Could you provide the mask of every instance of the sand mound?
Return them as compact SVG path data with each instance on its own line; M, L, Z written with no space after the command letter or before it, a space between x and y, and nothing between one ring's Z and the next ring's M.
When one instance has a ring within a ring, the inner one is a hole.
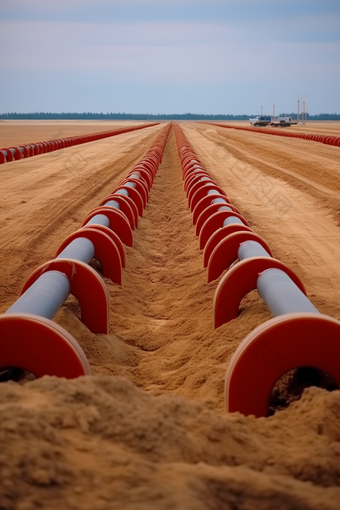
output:
M287 410L267 419L246 418L238 413L229 415L177 397L167 395L155 397L138 389L130 382L120 378L96 376L69 381L48 377L28 383L23 387L15 383L7 383L0 386L1 418L0 430L2 449L0 456L1 479L0 508L5 510L38 508L131 509L218 509L222 508L253 509L339 509L340 488L336 487L340 479L339 447L340 431L340 391L328 393L316 388L307 389L302 399Z

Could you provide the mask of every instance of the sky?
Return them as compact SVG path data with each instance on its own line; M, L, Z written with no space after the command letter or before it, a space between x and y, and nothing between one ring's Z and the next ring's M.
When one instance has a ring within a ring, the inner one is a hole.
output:
M296 112L298 94L301 110L304 96L309 114L340 113L340 0L12 0L0 0L0 113L15 112L85 112L146 113L261 114L271 114L275 103L276 113Z

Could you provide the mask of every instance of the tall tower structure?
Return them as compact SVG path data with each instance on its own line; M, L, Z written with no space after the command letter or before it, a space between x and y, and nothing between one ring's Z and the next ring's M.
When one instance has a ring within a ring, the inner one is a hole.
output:
M300 109L300 99L298 94L297 103L297 123L299 123Z
M303 115L302 117L303 123L304 125L306 121L306 117L305 102L305 97L303 97Z

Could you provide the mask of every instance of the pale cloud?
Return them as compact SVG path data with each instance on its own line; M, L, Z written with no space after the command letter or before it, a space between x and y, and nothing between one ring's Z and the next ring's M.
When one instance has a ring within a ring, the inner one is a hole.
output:
M331 66L340 50L340 43L297 43L274 41L268 46L266 38L254 38L249 42L242 29L234 24L197 22L193 23L164 22L160 23L106 23L42 22L0 22L3 52L1 59L3 71L50 72L91 74L95 72L99 76L114 76L117 81L124 83L131 81L138 83L235 83L243 79L257 82L274 80L282 75L294 78L303 72L306 78L313 79L320 71L326 69L335 79L339 74L338 67Z
M124 7L128 5L147 7L151 6L152 7L158 6L159 7L170 6L175 4L182 5L204 5L209 6L214 5L226 5L249 4L253 3L255 0L58 0L57 2L53 1L39 0L30 0L29 4L29 8L34 10L55 11L67 10L77 8L82 8L97 7L98 9L102 7ZM10 10L19 8L23 9L27 8L27 0L12 0L1 7ZM272 0L257 0L257 4L272 4ZM295 0L286 0L286 2L292 2ZM300 2L305 0L299 0Z
M156 46L161 48L165 46L178 47L198 45L206 45L232 42L241 36L239 30L232 24L220 23L213 23L153 22L144 23L134 22L89 23L67 22L30 22L13 21L9 22L0 22L0 40L4 58L10 59L9 55L12 50L21 50L22 54L52 51L57 54L63 51L65 60L69 59L69 53L74 50L85 53L92 49L93 52L99 51L102 46L149 47Z
M339 57L340 53L340 24L339 11L331 13L317 13L307 10L291 17L287 11L284 18L276 17L273 10L269 19L267 14L273 6L302 5L309 7L315 3L308 0L291 1L259 0L255 6L270 6L262 11L266 15L253 18L249 15L254 0L170 0L60 0L56 2L37 0L8 0L8 15L13 8L19 17L22 8L30 16L0 21L0 56L2 75L0 86L0 111L8 111L9 105L14 110L27 92L28 82L30 87L25 104L28 110L32 100L39 105L43 96L53 107L56 96L61 103L66 95L84 104L87 110L97 109L100 96L101 105L110 104L113 85L120 98L129 91L128 105L132 97L138 98L141 90L150 95L150 104L161 104L162 90L168 95L171 87L183 99L182 89L189 91L186 100L190 104L197 104L196 111L203 111L200 100L203 89L211 102L203 105L216 104L215 112L224 101L231 100L237 113L240 109L240 91L247 91L246 98L256 96L255 103L260 104L265 93L275 96L278 105L281 97L296 96L298 90L317 101L319 92L340 110L337 100L340 81ZM119 21L116 16L105 16L105 8L144 6L144 10L175 5L179 16L184 5L196 14L199 6L211 6L211 15L208 20L204 18L187 19L149 18L132 20L124 17L128 12L128 8ZM233 17L232 7L246 5L250 8L244 8L245 15ZM67 17L67 11L78 8L83 20ZM221 17L216 6L230 6ZM90 15L94 8L101 14L97 18ZM134 111L146 111L144 103ZM44 21L37 15L44 12ZM65 96L60 97L60 90L64 91ZM4 10L0 0L0 13ZM82 99L79 90L84 90Z

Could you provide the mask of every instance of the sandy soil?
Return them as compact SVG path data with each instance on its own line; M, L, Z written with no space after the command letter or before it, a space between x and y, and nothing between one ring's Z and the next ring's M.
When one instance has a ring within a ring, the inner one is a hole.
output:
M223 379L230 358L246 334L272 316L255 291L243 299L240 316L217 330L212 330L212 300L218 281L206 284L206 275L185 196L173 132L171 132L147 207L134 236L134 247L126 249L127 261L122 288L105 279L111 298L110 334L92 335L79 320L78 303L70 297L54 318L78 340L89 360L94 376L71 381L46 378L21 385L13 382L0 384L2 450L0 454L1 479L0 508L25 510L33 508L144 509L233 509L340 509L340 393L308 388L300 401L264 420L223 412ZM266 239L275 256L295 270L305 284L310 298L320 311L339 319L340 276L336 262L339 249L339 149L311 142L227 130L202 124L182 123L185 134L205 166L258 233ZM59 151L1 166L2 198L0 209L0 314L16 300L25 279L39 265L52 257L62 240L81 225L83 217L120 182L147 148L161 128L155 127L92 143Z
M0 120L0 148L4 148L14 146L21 144L26 144L35 143L74 136L89 134L118 129L120 129L125 126L130 126L146 124L149 122L137 121L98 121L90 120L86 121L82 120L62 120L58 121L54 120L34 120L30 121L20 120Z

